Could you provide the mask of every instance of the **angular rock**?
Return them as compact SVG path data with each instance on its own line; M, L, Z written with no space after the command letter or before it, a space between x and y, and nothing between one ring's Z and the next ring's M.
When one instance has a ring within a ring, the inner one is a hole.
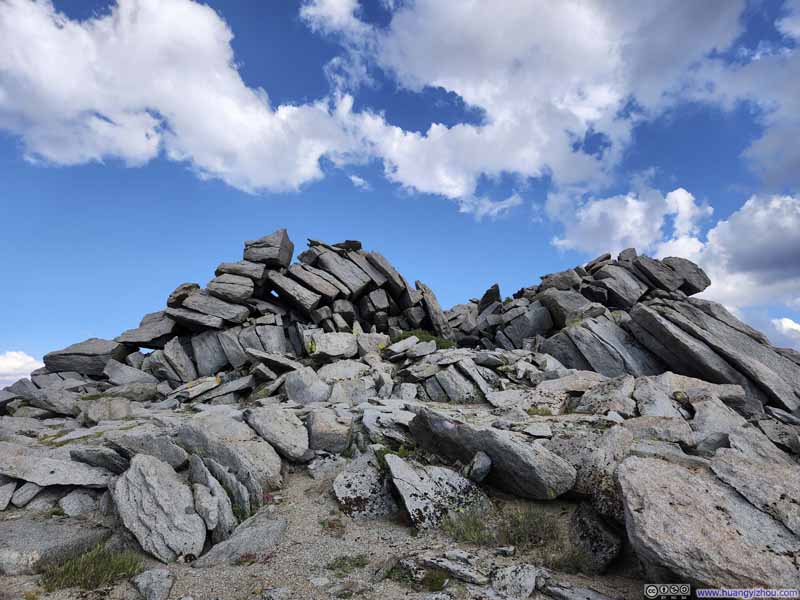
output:
M386 454L385 459L393 483L399 494L404 507L413 525L419 528L436 528L452 513L462 510L487 511L490 505L487 497L475 484L449 469L433 466L423 466L417 463L404 460L395 454Z
M388 487L388 483L380 472L374 452L370 449L367 453L360 456L348 465L346 469L337 475L333 483L333 490L342 512L356 520L368 520L382 518L397 512L398 508Z
M205 314L196 311L178 307L166 309L166 313L177 322L189 328L198 330L207 329L222 329L224 325L223 319L219 317Z
M480 428L456 421L428 409L421 409L409 425L414 438L423 448L448 458L466 463L479 451L485 452L492 459L492 469L487 478L487 482L503 490L524 498L539 499L552 499L570 490L575 483L576 471L570 464L538 443L527 443L520 440L511 433L491 428Z
M622 463L617 472L625 509L625 521L629 539L639 559L647 566L649 577L668 578L670 574L679 574L684 580L701 587L758 587L795 585L800 574L791 557L800 550L800 540L781 524L753 506L734 490L703 469L690 469L661 460L629 457Z
M85 424L96 424L102 421L109 421L129 419L133 416L133 410L130 402L127 398L102 397L85 405L79 416L80 421Z
M684 282L681 276L674 270L659 261L643 255L641 255L633 260L634 271L642 276L639 278L648 283L653 287L661 289L670 292L674 291L680 288Z
M447 319L444 314L434 293L429 287L420 281L416 281L415 285L417 289L421 294L423 303L435 333L442 338L449 340L455 340L454 334Z
M607 291L609 304L610 306L627 310L634 306L647 291L649 287L636 277L628 270L622 267L613 265L606 265L594 274L595 284Z
M114 474L120 474L127 470L129 464L129 460L111 449L103 447L83 447L70 450L70 457L72 460L105 470Z
M24 507L36 497L43 488L35 483L26 482L15 491L11 499L11 503L18 508Z
M260 340L265 352L277 354L288 354L291 350L283 327L275 325L260 325L256 327L256 332Z
M342 294L341 289L329 281L329 280L310 269L305 265L295 264L288 268L288 275L308 289L317 294L327 303L331 303Z
M121 363L111 358L106 364L103 373L113 385L117 386L135 383L158 383L157 379L148 373Z
M282 299L302 309L305 313L309 313L318 306L322 298L320 295L308 289L294 280L287 277L276 271L269 271L266 278L269 285Z
M342 419L331 409L316 409L310 413L307 423L309 438L309 447L313 450L323 450L335 454L341 453L349 446L352 432L350 420Z
M181 382L188 383L198 378L198 373L194 363L181 342L179 338L176 337L166 343L163 352L166 359L172 367ZM200 335L210 335L208 333Z
M43 359L46 366L51 372L66 371L74 371L83 375L101 376L107 362L112 359L122 362L130 351L123 345L115 341L91 338L82 342L74 344L63 349L46 354Z
M580 555L581 572L592 574L600 574L606 571L609 566L619 554L622 546L620 539L602 520L589 503L582 503L574 512L570 520L569 533L570 539Z
M627 374L599 384L591 388L578 399L573 411L578 413L599 414L604 415L613 411L627 418L636 416L636 403L633 398L635 379Z
M217 479L213 476L200 457L193 454L190 458L190 483L203 486L215 502L214 510L216 514L216 523L210 528L212 541L218 543L229 538L237 525L237 521L233 511L233 506L227 492Z
M108 471L77 462L57 457L50 452L7 442L0 442L0 474L36 484L43 487L55 485L72 485L85 487L104 488L112 481L113 475Z
M167 569L152 569L139 574L130 581L139 593L143 600L167 600L175 581L175 576Z
M215 375L226 367L228 363L227 357L219 341L217 332L213 331L206 331L195 335L191 339L191 344L196 365L197 374L202 377Z
M178 286L169 296L167 300L167 307L172 308L180 308L185 299L192 294L200 290L200 286L195 283L183 283Z
M437 381L449 400L455 403L463 403L478 402L482 400L483 396L479 389L473 384L472 380L464 376L454 365L450 365L445 369L438 372L435 376Z
M183 307L198 312L236 323L241 323L245 321L251 312L247 307L237 304L230 303L213 296L204 291L199 291L186 298L183 303Z
M223 300L235 303L241 303L252 297L255 289L252 279L243 276L231 274L222 274L211 280L207 285L207 289L210 294Z
M270 512L261 512L240 524L228 539L214 546L203 556L191 564L196 568L206 568L222 564L234 565L247 556L265 560L273 548L277 546L287 528L288 524L284 519L274 517Z
M245 347L246 353L254 359L267 365L272 369L281 372L301 369L305 368L303 364L281 355L262 351L249 347Z
M672 269L683 282L679 289L688 295L700 293L712 283L703 270L693 262L683 258L677 257L667 257L660 261Z
M249 361L248 356L241 344L239 338L240 328L233 328L218 332L218 340L230 364L235 368L240 368Z
M162 348L164 343L170 338L173 333L177 323L163 311L148 315L142 320L138 328L125 331L114 340L120 343L125 343L147 348Z
M263 264L269 267L287 267L291 261L294 249L294 245L289 238L285 229L280 229L269 235L255 240L245 241L244 260Z
M81 490L74 490L59 500L58 505L63 510L64 514L70 517L75 517L84 514L94 512L97 507L97 498L91 493Z
M307 428L292 411L273 406L268 407L249 409L244 412L245 421L264 439L271 444L280 455L289 460L296 462L306 462L312 458L309 448L309 438Z
M236 275L249 278L260 285L263 282L267 267L263 264L244 260L233 263L221 263L214 272L217 277L226 274Z
M327 401L331 393L331 389L330 385L321 380L315 371L310 367L303 367L289 373L284 381L284 389L289 400L297 403L303 405Z
M330 273L343 283L348 289L352 297L359 297L372 282L371 278L353 262L345 258L334 252L324 252L317 259L318 266L322 269Z

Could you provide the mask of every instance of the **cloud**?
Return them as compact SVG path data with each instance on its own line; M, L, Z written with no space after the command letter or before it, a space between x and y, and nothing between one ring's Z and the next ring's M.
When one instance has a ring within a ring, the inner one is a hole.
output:
M787 0L784 6L787 14L780 19L776 21L776 27L784 36L800 40L800 0Z
M0 387L7 386L24 377L28 377L31 372L44 366L44 364L22 351L7 351L0 354Z
M459 201L459 212L463 213L472 214L476 220L480 221L487 217L493 220L505 215L512 209L522 204L524 200L517 194L515 193L505 199L500 201L494 201L485 197L476 197L464 198Z
M628 247L634 247L642 251L655 251L660 247L667 244L685 254L687 242L691 235L697 232L699 223L713 213L710 206L698 203L692 194L682 188L671 191L666 196L642 183L637 190L627 194L604 198L590 198L585 201L569 193L552 193L548 196L547 213L563 225L563 234L552 241L557 248L583 251L592 254L600 254L607 251L616 252Z
M141 165L163 153L171 160L185 162L203 178L220 178L230 185L249 192L291 189L321 177L320 158L324 156L337 160L354 149L346 127L338 119L337 107L324 100L309 104L272 106L265 90L246 86L237 70L231 43L233 34L221 17L206 5L188 0L120 0L108 13L83 21L71 20L56 11L50 0L5 0L0 3L0 127L20 136L28 160L67 165L118 158L131 166Z
M783 317L785 318L773 319L771 322L772 326L779 336L779 339L784 340L791 344L795 348L800 349L800 324L789 318Z
M355 175L350 175L349 178L353 185L358 188L364 190L370 190L371 187L368 181L359 176Z

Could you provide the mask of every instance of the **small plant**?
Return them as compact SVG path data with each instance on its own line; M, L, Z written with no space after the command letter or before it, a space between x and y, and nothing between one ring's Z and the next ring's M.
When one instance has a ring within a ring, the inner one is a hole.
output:
M473 509L454 513L448 516L442 523L441 528L444 532L456 541L476 544L481 545L493 545L496 541L495 534L490 527L485 514L479 511Z
M320 524L323 530L330 535L340 538L345 535L345 523L339 518L321 519Z
M368 566L369 562L367 554L357 554L359 555L345 556L338 557L326 565L326 568L333 571L336 576L341 578L345 577L355 570Z
M527 411L528 415L533 416L552 416L552 412L551 409L544 407L530 407Z
M442 569L436 568L428 568L421 582L422 587L428 591L435 592L443 590L446 587L449 580L449 574Z
M142 561L139 555L131 552L113 552L105 549L100 545L82 555L56 565L49 566L43 573L41 583L46 592L50 592L61 589L77 587L87 590L91 590L110 585L120 580L131 578L139 573L142 569Z
M52 517L61 517L66 516L66 514L61 506L55 506L48 511L49 516Z
M417 337L420 342L435 341L438 350L454 348L455 346L454 342L445 339L437 336L430 332L425 330L415 329L417 330L404 331L399 335L392 339L392 344L412 336Z
M105 396L105 394L101 393L96 393L94 394L85 394L81 396L81 400L86 401L95 401Z
M25 591L23 595L23 600L39 600L40 598L39 594L37 592L29 591Z

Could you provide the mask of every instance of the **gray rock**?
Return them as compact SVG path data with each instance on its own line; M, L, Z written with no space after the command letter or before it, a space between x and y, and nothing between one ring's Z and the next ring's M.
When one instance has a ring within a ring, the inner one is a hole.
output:
M267 281L270 287L285 301L298 307L308 314L318 306L322 298L319 294L308 289L294 280L287 277L276 271L269 271L267 274Z
M470 480L476 483L482 482L488 475L491 470L492 464L491 458L485 453L481 451L478 451L464 468L463 475Z
M179 307L168 308L165 313L177 322L191 329L222 329L225 323L223 319L219 317L205 314L200 312Z
M0 442L0 474L36 484L43 487L58 485L72 485L85 487L104 488L112 481L113 475L108 471L81 463L63 459L60 454L7 442Z
M543 276L539 288L542 291L552 288L559 290L570 290L578 287L581 283L581 277L576 273L574 269L569 269L564 271Z
M627 374L598 384L583 394L577 401L573 412L604 415L614 411L626 418L636 416L636 403L633 398L635 379Z
M235 368L239 368L245 365L249 361L248 356L241 344L239 338L241 328L233 328L218 332L218 340L230 364Z
M114 474L120 474L127 470L129 464L129 460L111 449L103 447L81 447L70 450L70 457L72 460L105 470Z
M118 513L125 526L135 537L144 550L163 562L173 562L178 558L189 554L197 556L202 552L206 535L205 525L201 517L194 512L194 501L190 488L182 482L170 466L149 455L137 455L132 459L130 468L111 487L112 496Z
M177 384L181 382L180 377L176 372L166 357L163 350L157 350L147 355L142 364L142 370L150 373L160 380L172 382Z
M43 488L35 483L26 482L15 491L11 499L11 503L18 508L24 507L36 497Z
M231 274L223 274L216 277L209 282L207 286L208 292L212 295L229 302L236 303L241 303L252 297L255 289L252 279L242 276Z
M0 512L5 510L8 506L15 492L17 485L16 481L0 474Z
M394 454L386 454L385 459L394 485L398 492L404 508L414 526L421 528L437 528L443 520L456 511L469 509L480 512L487 511L490 505L487 497L475 484L449 469L433 466L424 466L411 461L406 461Z
M147 315L142 320L139 327L125 331L114 340L120 343L131 344L141 347L152 348L162 348L164 343L170 338L173 333L177 322L168 316L166 312L163 311Z
M156 401L161 398L158 385L135 383L119 386L115 386L106 390L105 394L110 396L126 398L131 401L143 403Z
M304 265L299 264L295 264L288 267L287 274L308 289L317 294L327 303L331 303L342 294L341 289L325 278Z
M226 487L230 488L223 479L225 474L211 466L210 460L228 470L234 479L247 489L251 507L259 507L263 499L264 492L280 488L282 483L280 458L270 444L262 439L248 425L224 415L207 414L192 418L179 427L176 434L176 442L189 452L201 456L209 469ZM250 510L250 506L244 506L239 502L239 508L246 512Z
M699 442L710 435L718 433L728 434L746 423L745 419L727 406L720 399L710 396L708 400L693 403L695 414L690 424L696 434L695 438Z
M255 378L250 375L228 381L196 397L196 402L205 402L215 404L232 403L227 400L231 399L235 402L242 398L247 392L255 387Z
M303 405L327 401L331 392L331 386L320 379L312 368L308 367L304 367L293 371L288 374L284 382L284 389L289 400L297 403Z
M150 374L117 361L111 358L106 364L104 370L104 374L112 384L116 386L134 383L150 383L157 384L158 380Z
M94 512L97 508L97 498L92 494L83 490L74 490L59 500L58 505L68 517L75 517L84 514Z
M80 395L74 392L55 388L47 388L42 390L38 390L29 401L32 406L58 414L62 415L77 416L80 411Z
M143 600L167 600L175 581L175 576L167 569L161 568L146 571L133 578L131 582L138 592Z
M226 367L228 363L227 357L218 339L217 332L213 331L206 331L192 336L191 341L194 357L197 367L197 374L202 377L215 375Z
M510 566L496 569L492 574L492 588L497 592L504 595L503 598L520 599L530 598L537 587L537 583L545 581L547 577L546 571L540 567L527 564L517 564Z
M356 520L368 520L386 517L397 512L398 508L391 494L385 479L380 472L374 452L370 449L366 454L361 455L348 465L346 469L337 475L333 483L333 490L342 512Z
M625 508L625 521L629 539L638 557L647 567L649 577L665 578L670 573L679 573L684 580L701 587L759 587L796 585L799 573L790 555L800 551L800 541L784 526L753 506L733 489L722 483L705 469L690 469L661 460L628 457L617 470Z
M25 517L0 521L0 576L32 575L40 572L49 565L59 564L66 560L83 554L110 537L112 530L76 519L49 519L45 520Z
M163 352L166 359L172 367L181 382L188 383L198 378L198 373L194 363L179 339L176 337L166 343ZM213 332L208 332L204 334L199 334L208 336L213 335Z
M594 316L603 312L603 307L592 303L579 293L571 290L560 290L551 288L538 295L536 300L548 310L552 320L551 327L562 328L587 316ZM539 317L542 324L547 324L543 317ZM544 333L543 330L537 333Z
M758 426L772 442L783 449L791 452L795 454L800 454L800 427L785 424L778 421L765 419L758 421Z
M352 379L360 377L371 371L369 365L353 360L337 360L339 361L324 365L317 371L317 375L326 382L331 383L338 381Z
M352 297L357 297L361 295L372 282L371 278L353 262L345 258L334 252L327 251L321 254L317 259L317 263L320 268L332 274L347 287Z
M432 290L426 285L420 281L416 281L415 286L420 293L422 298L423 304L433 327L433 331L439 336L448 340L456 340L451 327L440 306L438 300Z
M167 300L167 307L172 308L180 308L183 302L186 298L200 289L199 285L195 283L183 283L178 286L169 296Z
M269 267L287 267L291 261L294 249L294 245L289 238L285 229L280 229L269 235L255 240L245 241L244 260L263 264Z
M307 429L300 419L291 411L274 406L259 408L249 409L244 412L245 421L264 439L271 444L280 455L289 460L297 462L306 462L312 458L309 448L309 438Z
M204 291L199 291L186 298L183 302L183 308L188 309L235 323L242 323L248 318L250 311L247 307L237 304L233 304L222 300L211 295Z
M694 263L684 258L676 257L665 257L661 262L665 264L673 270L683 282L679 289L688 295L697 294L704 290L712 283L704 271Z
M451 459L467 462L479 451L485 452L492 459L492 469L486 481L503 490L524 498L539 499L553 499L571 489L575 483L576 471L568 462L556 455L540 444L523 442L510 432L489 428L480 428L456 421L428 409L420 409L410 426L413 437L423 448Z
M515 347L521 348L525 339L545 334L553 328L553 322L550 311L540 301L535 301L523 311L521 315L511 320L504 330L505 335L513 342Z
M306 424L309 436L309 447L313 450L323 450L335 454L341 453L349 446L351 437L351 420L337 416L336 412L330 409L315 409L310 413Z
M693 446L695 441L694 433L688 423L681 418L653 416L642 416L627 420L621 425L638 439L649 439L680 443L686 446Z
M609 305L626 310L634 306L647 291L649 287L625 268L613 265L607 265L594 273L595 285L607 290Z
M222 263L215 269L215 275L220 276L226 274L235 275L249 278L259 284L263 283L267 267L264 264L244 260L232 263Z
M245 347L246 353L256 361L262 362L275 371L282 372L303 369L304 365L301 363L284 356L277 354L260 351L251 347Z
M620 539L602 520L589 503L582 503L574 512L570 520L569 532L570 540L580 556L581 572L592 574L600 574L606 571L609 566L619 554L622 546Z
M680 288L684 282L682 277L674 270L659 261L643 255L641 255L633 260L634 271L640 276L639 278L648 283L653 287L672 292Z
M266 558L270 551L278 545L288 525L284 519L274 517L271 513L266 511L258 514L245 521L238 526L230 538L216 545L207 553L191 564L195 568L205 568L224 564L233 565L246 556L261 558Z
M208 487L202 484L195 483L191 485L194 498L194 507L196 512L203 520L206 526L209 531L215 529L218 525L219 520L218 503Z
M217 520L211 528L211 538L215 544L229 538L236 527L237 521L233 511L233 506L227 492L217 479L204 464L202 459L196 455L191 455L190 460L190 472L189 476L191 483L201 486L207 490L215 504L213 508Z
M134 429L112 432L106 435L106 443L124 457L130 460L137 454L146 454L154 457L176 469L183 467L188 459L188 454L179 446L174 443L166 430L149 426L145 426Z
M43 359L46 366L51 372L66 371L74 371L83 375L101 376L108 360L113 359L122 362L130 351L123 345L115 341L91 338L82 342L74 344L63 349L46 354Z
M260 325L256 327L256 332L261 342L264 352L278 354L288 354L290 351L289 343L286 337L285 332L282 326L273 325Z
M350 358L358 354L358 348L355 336L349 333L320 333L313 335L312 342L309 350L312 357L331 360L336 360Z
M473 565L475 561L468 562L460 560L444 557L442 558L427 558L422 561L425 566L431 567L445 571L455 578L470 584L484 586L489 583L488 577Z
M678 419L682 418L676 402L672 399L670 390L665 384L664 379L657 377L640 377L635 380L635 385L633 396L640 414L644 416L677 418Z
M85 424L96 424L102 421L121 420L133 417L133 410L130 402L127 398L103 397L96 400L86 403L79 417L80 421Z

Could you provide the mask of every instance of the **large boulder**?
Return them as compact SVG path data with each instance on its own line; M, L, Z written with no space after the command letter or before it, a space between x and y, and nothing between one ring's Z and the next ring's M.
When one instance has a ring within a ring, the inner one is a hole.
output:
M275 406L249 409L244 413L245 420L259 435L273 446L281 456L289 460L297 462L306 462L312 458L309 448L309 439L308 432L304 424L292 411Z
M33 483L43 487L58 485L69 485L98 488L105 488L113 479L113 474L107 470L90 466L83 463L65 459L63 454L8 442L0 442L0 474L13 478Z
M705 468L693 469L659 459L630 456L619 466L617 474L623 498L627 533L634 550L647 569L649 577L660 581L681 580L702 587L796 587L800 578L800 572L793 558L800 550L800 540L782 524L752 505L734 489L723 483Z
M90 339L74 344L63 349L46 354L43 359L45 365L51 372L70 371L92 376L102 376L107 362L112 359L122 362L131 351L124 345L114 341L95 338Z
M258 560L266 560L271 550L277 546L287 528L288 524L285 519L277 518L271 513L266 511L260 513L241 523L228 539L216 545L191 565L197 568L206 568L218 565L233 565L247 557Z
M141 454L134 457L128 470L111 486L111 493L118 513L124 525L135 537L144 550L163 562L172 562L180 557L188 555L198 556L202 552L206 536L206 528L202 518L194 511L194 500L191 490L177 475L169 465L153 457Z
M245 242L244 259L251 262L260 263L272 268L287 267L291 261L294 249L294 245L289 238L286 229L280 229L269 235L255 240L249 240Z
M414 439L426 450L467 464L479 450L491 457L492 467L486 481L505 491L524 498L539 499L553 499L570 490L575 482L576 472L572 465L537 442L527 443L508 431L474 426L451 419L444 415L422 407L409 425Z

